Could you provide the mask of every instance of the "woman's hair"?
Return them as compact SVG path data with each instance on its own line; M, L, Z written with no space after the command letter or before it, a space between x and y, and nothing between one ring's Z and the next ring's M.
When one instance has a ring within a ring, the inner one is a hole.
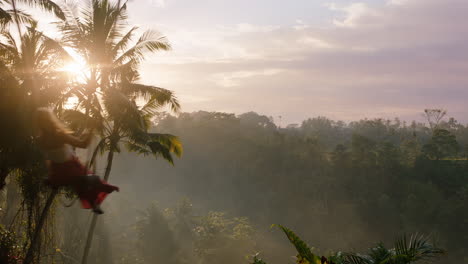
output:
M71 134L72 132L65 124L58 119L54 113L50 109L43 107L36 109L37 118L37 122L38 126L41 130L50 132L55 133L60 133Z

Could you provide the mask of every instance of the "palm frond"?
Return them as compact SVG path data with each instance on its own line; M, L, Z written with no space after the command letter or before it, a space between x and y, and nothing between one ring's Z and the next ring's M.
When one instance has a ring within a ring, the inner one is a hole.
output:
M380 243L375 247L370 249L369 257L372 259L374 263L380 263L388 259L392 256L393 251L388 249L381 243Z
M9 45L6 45L2 43L0 43L0 55L6 64L13 64L21 59L17 49L13 46Z
M126 49L133 36L134 32L135 31L139 28L135 26L136 27L133 27L116 43L112 50L112 55L113 53L115 57L117 55L119 51L124 50Z
M161 35L155 31L151 30L144 32L137 42L133 47L129 49L117 58L114 63L116 65L120 65L124 64L128 62L132 62L132 64L139 64L144 58L144 54L147 52L155 52L161 50L169 50L171 47L166 38Z
M5 26L10 23L13 22L14 17L16 21L21 24L29 24L33 22L34 20L31 15L27 13L22 10L16 9L16 11L12 9L6 10L0 8L0 25Z
M148 104L145 111L156 110L165 105L169 105L172 111L177 112L180 110L180 105L177 99L172 91L162 88L154 86L134 83L125 83L121 85L123 93L132 94L143 97L144 99L148 100Z
M147 133L143 133L136 137L129 137L126 141L126 146L129 151L135 152L139 154L146 155L152 155L156 157L161 156L170 163L174 164L172 153L179 157L181 156L183 151L181 143L177 137L169 134Z
M110 9L109 15L110 13L110 22L108 28L109 29L108 40L107 42L113 44L116 40L118 38L122 37L122 32L128 24L124 22L128 19L127 8L127 1L120 6L118 6L120 2L119 0L114 6L110 6L109 11Z
M16 41L12 34L9 32L1 32L1 36L6 39L8 45L14 47L15 49L19 49L19 46L18 46Z
M41 41L38 45L35 57L35 62L36 68L40 68L51 71L56 71L56 68L68 61L73 61L73 57L65 50L60 42L49 37L41 33Z
M426 259L430 259L436 257L445 253L445 251L431 244L426 237L415 234L410 236L409 241L406 235L402 237L395 242L395 255L400 258L408 258L408 263L420 260Z
M174 161L170 151L167 147L160 143L156 141L151 141L153 142L148 142L146 145L152 155L156 157L161 156L167 161L171 164L174 165Z
M0 8L0 25L4 26L12 21L12 17L10 13L6 10L2 8Z
M143 156L151 155L151 151L147 146L143 145L137 144L134 142L126 141L125 143L127 151L138 153L136 154L145 155Z
M69 89L69 90L64 92L57 100L55 105L55 109L60 113L64 107L66 103L70 98L75 97L78 99L78 102L83 102L85 99L84 91L85 91L84 86L74 86Z
M83 52L84 47L88 46L91 40L87 37L85 27L83 23L81 22L80 17L76 14L78 9L76 5L71 4L70 2L66 2L64 6L62 7L65 15L65 20L58 22L57 25L60 30L62 34L62 40L77 51L86 58L86 56Z
M102 97L106 110L109 115L110 119L119 124L119 128L125 132L125 134L135 134L144 129L144 121L142 120L140 112L135 102L116 89L112 87L105 90Z
M74 59L73 58L64 48L63 44L59 41L51 38L45 35L42 35L43 41L43 45L45 45L47 49L52 51L55 53L56 53L64 60L72 61Z
M174 153L174 154L179 157L183 154L183 149L182 144L178 137L170 134L149 133L148 133L151 142L158 142L162 145L169 149L169 151Z
M342 257L343 257L343 264L374 264L374 263L370 257L368 256L352 253L344 253Z
M74 130L78 130L84 128L94 128L98 130L98 131L102 131L101 124L103 123L99 121L101 120L97 120L91 116L88 116L84 113L77 110L68 109L64 110L62 115L64 120L68 122Z
M59 5L57 5L54 1L48 0L18 0L16 1L21 2L29 5L35 7L39 7L44 10L47 11L54 13L57 17L63 20L65 19L65 17L64 13Z

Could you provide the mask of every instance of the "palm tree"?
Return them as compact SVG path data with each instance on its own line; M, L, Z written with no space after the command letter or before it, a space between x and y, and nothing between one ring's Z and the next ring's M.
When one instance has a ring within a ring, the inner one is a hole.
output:
M10 32L0 33L5 42L0 44L0 57L4 65L4 73L8 73L11 87L3 88L11 91L16 95L11 102L7 103L9 107L10 121L3 124L16 124L22 128L7 130L13 132L1 146L2 154L8 153L9 157L2 157L2 167L9 168L3 171L0 185L4 185L5 179L13 167L25 172L22 173L23 185L30 181L31 176L40 178L41 173L37 168L37 164L41 164L40 158L31 141L32 130L34 125L31 121L34 110L38 105L47 105L54 101L67 82L63 75L54 70L62 63L70 58L58 42L48 37L41 32L37 30L37 22L31 21L25 32L17 41ZM30 245L25 262L26 263L32 260L34 251L50 207L58 191L54 189L48 197L38 221L35 225L35 230L30 239ZM25 197L37 197L39 188L22 187ZM25 203L31 206L38 203ZM15 145L7 144L15 141ZM23 146L18 142L26 142ZM37 218L30 217L27 219L32 220ZM27 212L32 213L33 209ZM15 91L11 90L14 86ZM25 156L29 158L20 158Z
M2 84L8 84L3 86L2 105L9 114L2 123L16 126L16 128L7 129L11 134L3 138L0 148L3 154L8 149L9 157L1 158L1 163L6 165L10 161L10 168L21 169L25 164L20 162L25 160L19 157L29 153L35 153L30 149L31 145L27 143L27 149L20 148L19 142L25 142L32 134L31 114L36 107L42 105L47 105L56 100L67 82L66 76L54 69L70 58L58 42L48 37L41 32L37 30L37 22L33 21L27 28L26 32L17 41L10 32L1 32L0 37L5 41L0 43L0 49L1 71L3 79ZM5 169L0 169L5 172L0 175L0 190L3 185L9 170Z
M36 107L39 105L46 105L57 100L62 90L64 90L67 82L66 75L56 69L68 61L72 59L58 41L48 37L37 29L37 21L32 21L18 42L10 32L4 32L0 34L6 42L0 44L0 56L6 65L17 78L21 81L24 93L32 94L40 101L32 102Z
M1 32L0 37L5 41L0 43L0 57L2 64L2 74L9 84L3 88L5 102L2 105L8 109L9 117L3 124L23 123L23 129L10 129L11 135L6 137L5 144L16 142L12 147L18 146L17 141L22 142L28 136L21 133L21 131L32 135L31 115L36 107L47 105L55 101L59 98L59 94L63 91L67 82L66 76L55 69L69 59L69 56L58 42L48 37L41 32L37 30L37 22L32 21L23 35L16 40L10 32ZM12 150L10 154L16 153L20 155L24 155L25 149L14 151ZM0 179L0 186L3 186L4 181L7 174L4 174ZM24 160L12 157L10 160L15 161ZM18 163L15 167L21 169L22 165ZM12 140L15 138L19 140Z
M44 10L54 12L57 17L64 19L63 11L52 1L48 0L0 0L0 26L2 31L1 36L3 41L0 45L2 92L2 108L7 115L2 117L5 131L12 132L8 135L3 135L0 144L0 190L4 187L5 180L12 170L17 169L23 191L23 198L28 208L28 237L30 241L28 252L24 263L30 262L34 257L35 248L50 207L58 191L54 189L50 194L40 214L40 203L37 199L41 190L40 185L33 184L34 178L40 179L42 173L38 164L43 164L33 146L32 129L34 125L31 121L31 114L38 105L50 102L55 92L61 89L58 80L63 80L60 76L52 75L52 67L66 57L64 51L59 44L37 30L37 22L27 13L18 9L17 3L27 4L32 7L39 7ZM4 28L11 23L16 23L18 40L11 33ZM25 23L27 27L26 33L22 34L22 27ZM34 212L38 213L38 217L33 217ZM33 219L38 221L32 224ZM35 231L31 232L34 225Z
M150 121L161 107L168 105L175 112L179 110L179 103L171 91L158 87L137 83L139 78L138 67L143 59L146 52L152 52L171 49L166 39L153 31L145 31L132 46L133 37L139 28L133 27L126 30L127 8L126 3L112 3L107 0L91 0L78 18L70 8L65 11L66 19L61 23L60 28L64 36L64 40L86 61L90 68L85 84L76 86L68 92L63 101L68 96L77 96L79 102L74 111L65 111L66 116L73 124L82 125L91 123L96 126L101 138L93 154L91 164L98 153L107 152L107 163L104 178L107 182L110 176L114 154L121 151L121 145L125 145L128 150L141 154L159 156L172 163L173 159L171 152L180 157L182 150L181 145L176 136L167 134L149 133ZM86 263L97 219L95 214L89 229L87 242L85 246L82 263Z
M388 249L381 243L375 247L370 249L367 255L363 254L347 253L343 255L343 264L407 264L430 260L444 254L444 250L437 247L430 243L426 237L416 235L412 235L408 238L404 236L396 241L393 249Z

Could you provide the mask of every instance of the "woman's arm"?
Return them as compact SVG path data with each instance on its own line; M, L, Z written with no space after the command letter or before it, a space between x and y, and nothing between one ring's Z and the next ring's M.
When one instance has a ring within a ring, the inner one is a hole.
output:
M92 131L90 131L86 133L80 138L76 137L72 135L68 134L65 133L61 134L62 140L63 138L64 143L69 144L75 147L82 148L86 148L90 143L93 137Z

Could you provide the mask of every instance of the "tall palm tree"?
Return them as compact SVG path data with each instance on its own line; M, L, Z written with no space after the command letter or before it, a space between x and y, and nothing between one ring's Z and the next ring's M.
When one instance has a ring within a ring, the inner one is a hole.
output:
M4 85L2 91L3 95L8 95L4 99L12 99L10 96L14 95L15 100L3 103L3 107L7 107L12 102L23 105L27 108L18 107L24 112L25 109L32 106L33 109L36 104L31 104L39 100L40 96L35 92L31 91L34 80L44 74L46 69L41 69L38 73L39 68L50 65L58 61L53 58L64 54L56 48L60 47L50 39L37 30L37 22L26 12L18 8L18 4L39 8L45 11L52 12L60 19L65 19L64 14L60 7L54 1L48 0L0 0L0 27L2 38L0 44L1 62L0 71L4 80L2 84L10 83L9 86ZM11 154L18 154L14 149L3 144L12 143L12 139L8 142L3 142L0 146L1 155L0 156L0 191L4 186L4 181L11 170L7 168L6 164L13 159ZM20 39L15 39L6 26L14 22L17 27L17 32ZM21 26L25 24L29 26L26 34L22 34ZM7 111L10 113L8 121L12 121L14 116L12 111ZM20 120L19 116L15 116L18 122ZM22 120L30 124L30 120ZM37 99L31 101L32 97ZM42 89L43 93L47 90ZM10 89L14 87L18 87L15 89ZM24 96L28 94L33 96ZM20 76L20 80L16 79ZM22 43L26 41L29 43Z
M76 110L81 111L66 111L66 117L75 124L83 125L90 122L96 125L101 138L93 154L92 163L98 153L107 152L107 162L104 179L109 180L114 154L120 152L121 145L125 145L129 151L133 151L141 154L159 156L172 163L172 153L178 156L182 153L181 145L176 136L167 134L149 133L150 121L161 107L168 105L174 111L178 111L180 107L176 98L171 91L157 87L138 83L139 76L138 68L146 53L171 49L165 38L153 31L146 31L133 43L133 38L137 31L137 27L127 28L127 4L119 1L115 3L105 0L90 0L79 16L75 16L72 8L65 9L66 19L61 23L60 28L66 42L86 61L90 68L84 85L79 85L70 90L67 96L76 96L79 100ZM83 256L82 263L86 263L97 219L95 214L90 226Z
M126 98L128 103L138 96L142 96L147 99L163 104L167 103L171 105L172 110L178 111L179 107L177 100L170 91L160 88L136 84L139 77L138 68L146 52L155 52L161 50L169 50L170 46L164 37L151 30L145 31L134 44L133 38L138 28L134 26L126 31L127 7L126 3L112 3L107 0L89 0L85 8L81 10L80 16L76 16L76 6L68 6L64 8L66 19L59 25L65 42L77 52L86 62L89 68L84 85L79 85L70 90L64 98L63 102L70 96L74 96L80 99L80 106L84 107L86 114L94 114L95 118L102 120L102 115L107 109L102 105L105 101L110 102L111 99ZM164 103L159 98L166 100Z
M65 51L58 42L48 37L41 32L37 30L37 22L34 21L27 27L26 31L17 41L10 32L1 32L0 36L4 42L0 42L0 59L2 63L1 69L2 77L6 79L1 84L10 83L2 87L2 99L6 100L1 104L9 114L3 124L16 125L17 128L21 124L22 129L14 129L6 130L11 134L4 136L0 148L2 152L9 148L10 158L2 159L2 163L6 164L9 159L11 167L20 169L24 164L20 162L25 160L19 156L24 156L25 148L20 150L18 142L24 142L28 135L32 135L31 116L35 107L42 105L47 105L56 100L67 82L66 76L54 69L69 59L69 55ZM9 173L2 173L0 180L0 187L4 185L5 178ZM35 151L29 151L26 153L31 153Z
M56 71L56 67L70 58L59 43L37 30L37 22L31 21L24 34L16 40L10 32L1 32L4 43L0 43L0 57L4 67L2 73L9 74L9 87L3 87L3 92L7 92L7 97L10 102L6 102L5 107L8 107L9 120L1 123L18 127L15 129L7 129L11 134L3 138L0 148L2 165L2 172L0 185L4 185L5 179L11 169L18 169L24 173L19 173L22 184L23 194L29 202L25 203L31 207L41 204L31 201L39 196L40 186L31 187L32 178L41 178L41 172L37 164L42 164L41 159L31 141L33 126L31 119L35 108L40 105L47 105L56 100L67 82L63 75ZM38 219L35 224L29 223L29 227L35 226L35 230L30 238L30 245L25 263L31 261L43 226L51 205L58 191L54 190L50 194L38 218L28 217L29 220ZM35 210L28 210L29 214Z
M31 114L38 105L50 102L54 94L51 90L57 92L60 88L57 81L63 79L57 75L52 76L51 66L63 60L65 53L59 44L37 30L37 22L28 14L18 8L18 3L26 4L32 7L39 7L44 10L54 12L57 17L64 19L63 11L52 0L0 0L0 24L2 41L0 45L2 91L2 109L9 114L2 117L2 123L9 135L2 134L2 139L0 143L0 190L4 187L5 178L9 175L11 171L17 169L19 177L22 182L23 198L28 208L28 236L30 243L25 263L31 262L34 257L35 248L50 207L58 191L54 189L49 196L40 214L40 200L37 199L41 190L40 184L34 184L34 179L40 179L42 173L38 164L42 164L38 154L33 147L32 132L33 125L31 121ZM16 23L17 34L17 40L6 28L10 23ZM25 23L27 27L26 33L22 34L22 27ZM38 213L38 217L33 217L34 212ZM35 231L31 232L34 225Z
M143 59L146 52L155 52L159 50L169 50L170 46L165 39L153 31L145 31L134 44L130 46L137 27L133 27L124 32L127 17L126 4L112 3L106 0L90 0L87 8L81 13L82 17L75 17L70 9L65 12L67 18L60 26L65 42L75 49L86 61L90 68L85 84L79 84L71 88L63 97L62 104L69 96L75 96L80 100L74 110L84 109L84 113L77 111L66 111L67 116L72 123L84 125L87 121L98 125L98 131L102 137L96 151L108 150L111 155L120 151L119 143L126 143L129 149L144 154L157 154L172 162L171 152L180 156L180 144L174 136L169 135L148 133L149 125L151 119L162 106L169 105L172 111L177 112L180 107L178 100L171 91L163 88L138 83L139 78L138 67ZM154 142L159 142L160 148ZM106 172L105 178L109 177Z

